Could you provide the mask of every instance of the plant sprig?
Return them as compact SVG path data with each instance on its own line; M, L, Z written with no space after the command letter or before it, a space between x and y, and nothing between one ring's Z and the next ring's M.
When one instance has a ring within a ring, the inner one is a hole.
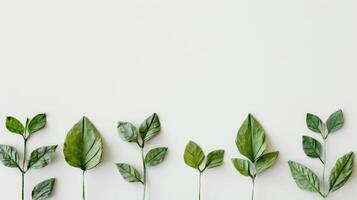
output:
M308 113L306 117L306 122L308 129L320 135L323 141L323 145L317 140L309 136L303 136L302 142L304 153L311 158L317 159L321 162L323 169L322 182L322 186L320 183L319 177L309 168L297 162L289 161L289 166L294 179L299 188L308 191L318 193L322 198L326 198L331 193L343 187L352 174L354 166L354 151L346 154L337 160L335 167L331 170L331 174L329 178L328 187L326 182L327 152L326 144L329 136L343 127L344 123L344 118L342 110L338 110L329 116L329 117L325 123L316 115Z
M20 163L19 155L18 151L13 147L8 145L0 144L0 159L4 166L13 168L17 168L21 173L21 186L22 190L21 194L23 200L25 199L25 176L28 171L32 169L39 169L45 167L51 163L55 155L55 152L57 148L57 145L47 146L40 147L34 150L30 155L29 161L27 158L27 143L31 136L35 133L42 129L46 126L46 114L42 113L37 115L31 119L27 118L24 126L18 119L9 115L6 119L6 127L10 132L21 136L23 140L23 156L22 163ZM32 191L32 200L42 200L46 199L50 197L55 183L55 179L51 178L41 182L34 187Z
M199 186L198 199L200 200L201 198L201 187L202 183L201 178L203 173L208 169L215 168L220 166L223 164L224 156L224 150L215 150L209 153L206 157L203 151L200 146L196 143L192 141L189 141L189 142L186 146L184 153L184 160L186 164L187 165L195 169L199 172Z
M236 139L236 144L238 149L241 154L248 159L233 158L232 162L234 166L239 173L244 176L251 177L253 185L251 199L253 200L254 198L255 183L258 175L271 167L275 164L277 160L279 155L278 151L266 153L267 145L268 141L264 129L251 113L250 113L241 126L238 132Z
M146 198L147 182L147 168L161 164L164 160L167 154L168 148L166 147L160 147L149 150L145 156L145 147L148 141L149 141L160 133L161 129L161 124L158 115L155 113L150 116L140 125L139 129L135 127L132 123L128 122L119 122L117 127L120 136L124 141L137 144L141 151L141 158L143 169L143 177L141 174L136 168L131 165L124 163L117 163L116 165L120 173L124 179L128 182L140 182L143 186L143 200L147 199Z

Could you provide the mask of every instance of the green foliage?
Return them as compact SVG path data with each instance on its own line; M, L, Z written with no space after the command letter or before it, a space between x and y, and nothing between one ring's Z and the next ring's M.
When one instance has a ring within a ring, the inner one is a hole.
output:
M263 128L259 122L255 118L252 114L249 114L243 123L238 131L236 139L236 145L240 153L248 159L233 158L232 161L233 164L236 169L241 175L251 177L253 184L252 200L254 198L254 190L255 180L258 174L262 173L274 165L277 161L279 154L279 152L266 153L268 140L265 132Z
M117 127L119 135L124 141L131 143L136 143L141 150L141 156L143 168L143 178L137 169L129 164L121 163L116 164L117 168L124 180L128 182L140 182L143 186L143 199L145 200L146 196L147 174L147 168L161 164L165 159L168 151L168 147L160 147L149 150L145 156L145 147L149 141L159 134L161 130L161 124L158 115L155 113L145 119L137 129L131 122L119 122Z
M313 171L301 164L291 161L289 163L291 174L299 188L308 191L318 193L321 197L326 198L331 193L341 188L348 180L353 172L354 160L354 153L352 152L343 156L336 162L335 167L331 170L331 174L329 180L329 186L327 192L323 189L328 187L320 187L320 181L317 175ZM306 155L311 158L318 158L323 166L323 174L321 182L322 186L328 185L325 180L326 174L326 145L329 135L342 128L344 124L344 119L342 110L338 110L330 115L325 123L316 115L308 113L306 117L306 124L309 129L320 134L323 141L323 145L317 140L308 136L303 136L302 145L303 143L303 149Z
M17 168L22 174L22 200L26 199L24 194L25 188L25 176L28 171L32 169L39 169L45 167L51 163L55 155L57 145L39 147L32 152L28 161L27 160L27 143L29 140L31 135L38 131L42 129L46 126L46 114L40 113L31 119L27 119L24 126L19 120L14 117L10 116L6 117L5 123L7 130L11 132L22 136L23 142L23 151L24 156L20 164L19 154L17 150L13 147L8 145L0 144L0 160L3 164L5 166L13 168ZM50 197L55 183L55 179L53 178L42 182L35 186L32 192L32 200L42 200L46 199Z

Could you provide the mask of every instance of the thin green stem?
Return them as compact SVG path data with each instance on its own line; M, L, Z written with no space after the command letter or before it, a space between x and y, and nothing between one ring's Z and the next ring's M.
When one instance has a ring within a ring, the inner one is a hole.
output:
M21 169L22 177L21 175L22 179L22 200L26 199L24 198L25 196L25 174L27 170L25 170L26 157L27 151L27 139L24 137L23 149L24 153L23 157L22 170Z
M201 193L202 183L201 185L202 181L202 173L203 172L199 171L199 198L198 196L199 200L201 199Z
M251 200L254 200L255 188L255 181L256 177L253 177L252 180L252 191Z
M147 180L147 171L145 162L144 151L144 145L142 145L141 148L142 163L143 165L143 200L147 199L146 198L146 194Z
M82 174L82 199L85 200L86 197L85 192L85 172L83 169Z
M326 157L327 151L327 142L326 138L324 138L323 145L323 170L322 181L324 187L325 186L325 178L327 161L327 155ZM323 186L323 188L325 192L325 187L324 188Z

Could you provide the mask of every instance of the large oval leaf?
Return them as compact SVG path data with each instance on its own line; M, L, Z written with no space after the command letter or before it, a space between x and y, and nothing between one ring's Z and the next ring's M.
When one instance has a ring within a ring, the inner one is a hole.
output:
M68 133L64 144L64 148L63 150L66 162L70 165L81 169L85 171L93 168L100 164L102 159L103 149L103 145L102 140L100 134L96 128L87 117L83 117L79 122L74 125L72 129Z
M344 119L342 110L339 110L330 115L326 123L326 128L327 126L328 133L332 133L335 132L341 128L344 124Z
M292 175L295 181L299 188L305 190L313 192L320 192L320 183L318 178L316 174L311 170L303 165L296 162L290 161L289 160L289 165L291 172Z
M331 174L329 180L329 192L333 192L341 188L348 180L352 174L354 167L354 158L355 156L353 152L350 152L339 159L336 163L334 168L332 169Z
M199 168L203 161L205 157L204 153L199 145L192 141L190 141L186 146L184 154L184 160L187 165L193 168L200 170L200 168Z
M265 152L267 145L267 141L264 130L260 124L254 117L253 115L249 114L245 121L243 123L238 132L236 140L236 144L240 153L246 157L253 162L254 162Z
M54 187L55 181L55 179L53 178L46 180L42 182L41 182L35 186L32 192L32 200L43 200L48 199L51 195Z
M15 167L19 167L19 155L17 151L14 147L7 145L0 145L0 160L3 164L4 165L8 167L15 168Z
M320 142L313 138L308 136L303 136L303 149L305 153L308 157L315 158L319 158L322 162L321 152L322 154L322 144L321 146Z

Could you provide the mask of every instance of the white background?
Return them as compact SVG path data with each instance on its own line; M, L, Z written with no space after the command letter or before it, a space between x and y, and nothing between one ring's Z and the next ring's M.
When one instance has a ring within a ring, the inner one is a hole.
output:
M301 135L319 136L306 129L305 116L307 112L315 113L326 119L328 115L339 108L344 110L346 123L343 129L328 139L328 172L332 167L337 158L352 150L357 152L357 92L356 63L357 43L356 12L357 2L353 0L257 0L253 1L233 0L156 0L114 1L71 0L51 1L45 0L19 1L1 0L0 5L0 122L0 143L11 144L22 150L21 138L5 130L4 120L6 115L13 115L23 120L40 112L48 113L48 127L31 138L28 146L31 150L41 145L60 144L54 163L43 169L30 172L27 176L26 199L30 199L31 188L44 178L57 177L57 184L52 200L79 200L81 195L81 171L68 166L63 158L62 149L66 133L82 115L88 116L101 132L105 142L105 155L102 165L86 174L87 200L141 200L142 187L138 184L128 184L120 177L114 162L127 162L141 168L139 150L135 145L123 142L119 137L116 130L117 121L131 121L137 125L153 112L157 112L161 119L163 130L161 135L150 142L149 147L166 146L170 148L167 160L160 166L149 169L149 183L148 200L197 200L198 173L184 164L182 156L185 144L191 139L199 143L206 152L218 148L226 149L225 166L208 171L203 176L203 200L250 200L251 184L249 178L240 176L231 165L230 158L239 156L234 142L237 130L249 112L253 113L266 129L271 144L270 150L281 150L281 157L276 166L260 176L257 181L256 200L302 200L321 199L316 194L300 191L292 180L287 164L288 159L302 162L321 175L322 168L318 161L306 158L301 148ZM20 175L17 170L0 166L1 199L20 200ZM355 174L345 187L330 196L331 200L352 199L356 197L357 178Z

